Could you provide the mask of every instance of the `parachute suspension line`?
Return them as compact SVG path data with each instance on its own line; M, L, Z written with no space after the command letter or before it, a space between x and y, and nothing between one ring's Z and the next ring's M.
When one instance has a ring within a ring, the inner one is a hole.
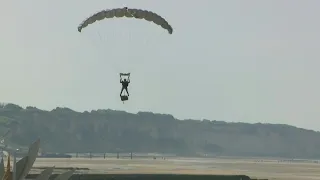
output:
M131 13L128 9L129 8L125 7L124 8L128 14L129 14L133 17L135 16L133 14L135 13ZM133 47L132 45L131 48ZM130 36L130 38L131 38L131 37ZM129 74L130 74L130 73L129 72Z
M91 24L96 23L94 22L100 21L104 19L116 18L125 17L129 18L142 19L147 21L152 22L157 25L168 31L169 35L173 33L173 29L171 25L162 17L154 12L147 10L130 8L126 7L121 7L123 8L116 8L104 10L98 12L92 15L81 22L77 28L81 34L82 30ZM130 57L125 57L128 59L133 59ZM102 40L100 33L99 36ZM128 55L127 53L123 55ZM131 48L133 47L129 47L127 48ZM126 45L128 45L127 42ZM105 51L104 49L103 52Z
M97 32L97 33L99 37L101 41L102 39L100 32Z
M97 33L97 37L99 37L99 42L100 42L99 44L104 44L106 40L107 39L103 37L99 31L95 32ZM110 61L111 66L113 67L112 70L116 73L120 73L118 72L120 68L112 61ZM103 49L102 46L97 45L99 46L98 47L96 46L97 49L99 49L99 53L105 58L108 58L106 57L105 57L105 53L102 52L107 52L107 50Z

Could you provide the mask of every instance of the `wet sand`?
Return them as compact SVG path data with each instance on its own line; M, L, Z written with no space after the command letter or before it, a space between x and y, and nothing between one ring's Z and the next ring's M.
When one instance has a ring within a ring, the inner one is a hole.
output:
M34 164L34 168L31 173L39 173L41 170L36 167L45 167L54 166L57 168L66 168L70 167L77 168L89 168L89 170L78 170L77 173L91 174L95 173L122 174L230 174L237 175L235 174L247 175L253 178L264 178L280 180L297 180L320 179L320 164L312 163L297 163L279 162L276 160L267 160L263 162L257 162L253 159L226 159L214 158L210 159L190 158L170 158L165 160L159 159L154 160L152 159L120 159L110 158L106 159L100 158L73 158L69 159L47 158L38 158ZM67 170L56 170L58 174Z

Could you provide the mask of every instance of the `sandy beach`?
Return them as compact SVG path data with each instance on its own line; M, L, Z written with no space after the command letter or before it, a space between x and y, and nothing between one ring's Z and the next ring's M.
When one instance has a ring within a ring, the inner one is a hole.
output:
M86 168L88 169L77 170L77 173L91 174L96 173L105 173L114 174L118 173L125 174L141 174L139 173L148 174L228 174L238 174L247 175L253 178L266 178L270 179L283 180L287 179L294 180L320 179L320 164L310 162L308 163L279 162L276 160L263 160L263 162L257 162L257 160L251 159L234 159L210 158L206 159L196 158L170 158L165 160L161 159L121 159L109 158L105 159L101 158L72 158L68 159L48 158L38 158L35 163L31 173L39 173L43 167L55 166L58 169L54 170L58 173L65 171L67 167L80 168Z

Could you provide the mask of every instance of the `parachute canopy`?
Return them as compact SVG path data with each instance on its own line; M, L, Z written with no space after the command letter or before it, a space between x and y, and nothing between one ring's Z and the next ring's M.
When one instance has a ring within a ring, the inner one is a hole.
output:
M94 23L94 22L102 20L106 18L111 18L118 17L116 18L123 17L131 18L133 17L137 19L144 19L151 22L151 21L156 24L167 30L171 35L173 31L173 30L171 26L166 20L157 14L153 12L145 10L137 9L130 9L126 7L122 8L117 8L108 10L104 10L99 12L84 20L78 27L78 31L81 32L83 28L87 27L90 24Z

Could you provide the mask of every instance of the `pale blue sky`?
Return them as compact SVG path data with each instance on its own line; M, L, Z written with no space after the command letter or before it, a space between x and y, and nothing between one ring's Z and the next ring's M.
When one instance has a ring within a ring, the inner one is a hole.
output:
M285 123L313 129L320 130L320 114L319 57L320 27L319 23L320 11L320 0L268 0L263 1L251 0L210 0L184 1L160 0L32 0L1 0L0 13L1 26L0 33L0 77L1 83L0 98L1 102L11 102L23 105L33 105L43 109L51 109L57 106L65 106L79 111L110 108L132 112L147 111L172 114L178 118L188 118L251 122ZM94 24L84 29L83 33L78 33L77 26L87 17L100 10L125 6L151 10L166 18L175 30L171 36L160 27L145 21L117 19ZM132 72L131 96L127 103L123 104L118 100L120 87L118 73L124 69Z

